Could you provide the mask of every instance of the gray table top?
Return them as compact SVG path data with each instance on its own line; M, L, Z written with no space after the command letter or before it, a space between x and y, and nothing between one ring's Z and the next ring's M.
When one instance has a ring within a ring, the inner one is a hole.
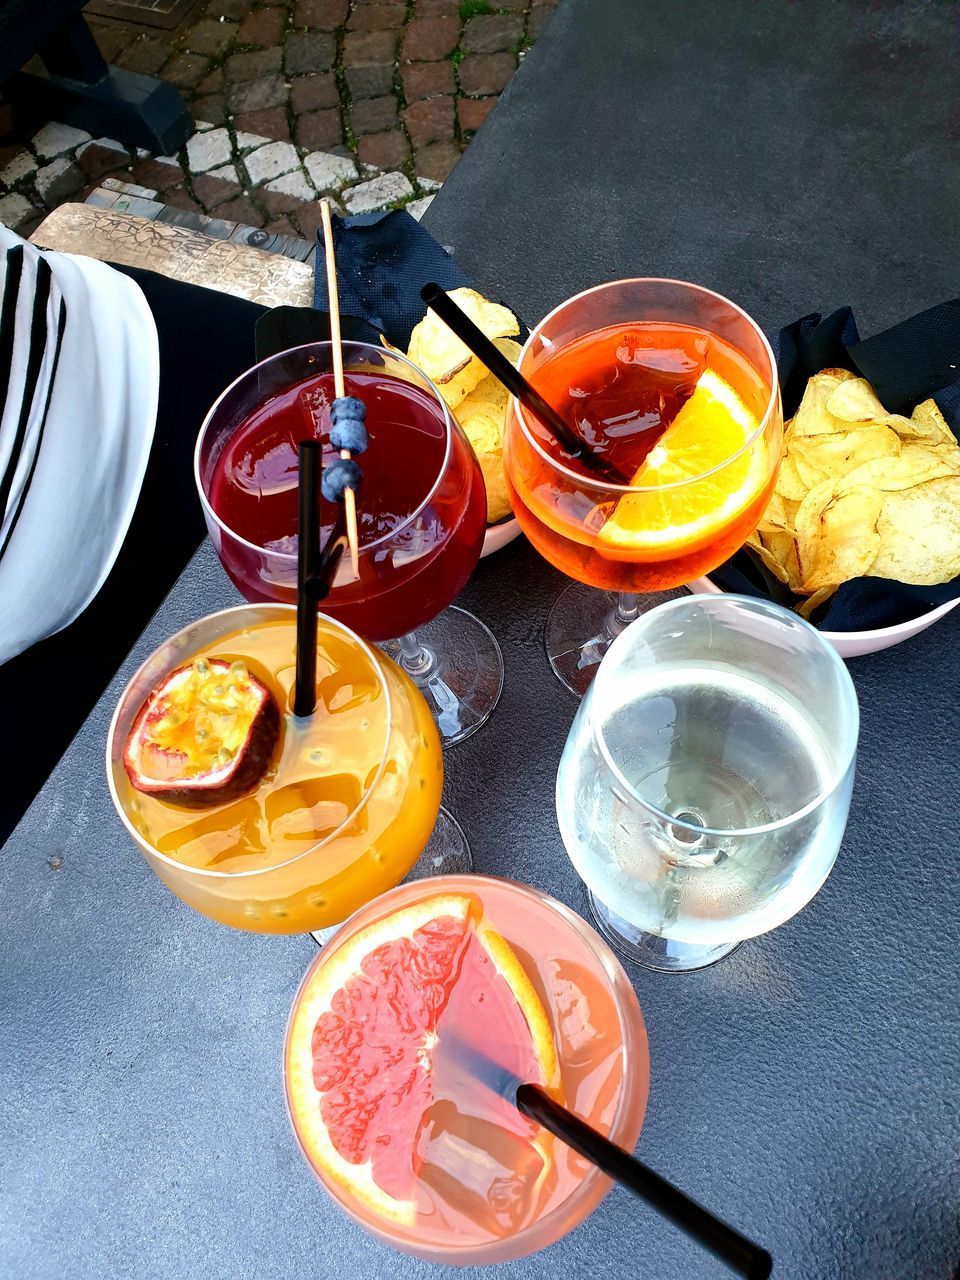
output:
M530 321L581 286L630 273L688 276L735 296L767 326L848 301L868 332L960 291L956 252L960 187L953 83L959 44L950 5L764 2L745 7L671 0L567 0L429 213L431 227L488 290L508 296ZM103 779L102 750L111 709L134 665L183 622L237 599L207 546L183 576L0 857L0 981L5 1009L0 1055L0 1273L23 1278L426 1276L426 1265L390 1252L344 1219L316 1185L287 1128L279 1064L286 1015L313 942L233 933L187 910L151 874L114 816ZM960 720L960 617L954 615L908 645L851 664L862 707L862 748L850 825L836 869L815 901L793 921L703 973L676 978L633 972L652 1043L652 1095L639 1149L648 1162L769 1246L782 1276L810 1280L948 1280L960 1254L954 1148L960 1077L957 934L960 806L954 763ZM584 910L581 892L557 833L552 801L554 773L575 704L550 675L541 646L541 623L562 579L519 542L481 565L463 600L496 629L508 668L502 704L485 730L447 756L448 801L470 835L477 869L525 880ZM719 1279L726 1272L619 1189L582 1226L548 1253L494 1274Z

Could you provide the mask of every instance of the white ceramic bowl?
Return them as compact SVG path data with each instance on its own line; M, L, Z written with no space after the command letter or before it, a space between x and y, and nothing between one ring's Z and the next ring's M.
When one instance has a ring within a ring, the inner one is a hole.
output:
M508 520L487 527L481 558L491 554L506 545L517 537L520 533L519 521L514 517Z
M820 634L833 645L842 658L851 658L886 649L913 637L930 627L960 603L958 599L935 607L928 612L912 620L888 627L868 630L837 632L821 630ZM692 592L722 594L722 589L707 577L703 577L690 584L689 588Z

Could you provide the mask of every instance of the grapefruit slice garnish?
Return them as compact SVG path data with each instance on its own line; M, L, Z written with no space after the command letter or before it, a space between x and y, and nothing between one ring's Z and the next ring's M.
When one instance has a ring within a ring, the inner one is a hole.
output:
M199 659L170 673L148 696L133 722L124 750L124 766L134 788L180 805L197 806L230 800L255 787L271 762L280 729L280 711L272 692L248 670L244 662L213 658Z
M743 449L760 422L731 385L708 368L699 378L692 396L685 402L630 482L648 491L622 496L598 533L597 550L612 557L624 553L640 560L683 554L709 542L761 494L769 478L765 443L758 439L750 449Z
M434 1101L433 1064L444 1038L443 1014L460 983L469 1002L470 1042L491 1050L506 1033L514 1056L511 1068L555 1091L559 1088L559 1063L549 1019L529 978L509 944L493 930L476 922L477 904L467 895L435 895L359 930L316 968L297 1001L288 1035L286 1055L287 1094L294 1127L310 1162L337 1187L350 1193L369 1210L394 1223L411 1225L417 1218L418 1143ZM466 1030L458 1018L457 1037Z

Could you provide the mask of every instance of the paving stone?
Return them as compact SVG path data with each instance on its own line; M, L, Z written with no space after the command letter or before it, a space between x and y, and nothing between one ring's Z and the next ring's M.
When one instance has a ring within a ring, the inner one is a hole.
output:
M207 132L215 127L214 123L208 120L195 117L194 120L194 131L199 133L202 132Z
M291 143L277 141L255 150L245 157L244 161L249 177L255 185L277 177L294 169L299 166L299 157L296 149Z
M98 139L84 144L77 149L75 156L76 161L89 179L98 179L105 174L123 166L129 162L130 157L126 149L110 140Z
M411 202L404 207L409 214L419 221L427 210L435 197L431 194Z
M322 216L319 200L312 203L299 206L292 214L301 236L313 244L317 244L317 233L322 221ZM330 202L337 208L336 202Z
M436 97L417 102L405 109L403 113L403 120L412 144L416 150L430 143L452 139L454 123L454 107L452 97Z
M115 59L116 65L139 74L155 76L169 59L171 52L170 44L164 39L147 36L140 36L127 46Z
M293 32L286 37L284 49L284 60L287 72L292 75L328 71L332 68L336 57L336 42L332 35L324 32Z
M504 15L477 15L466 22L460 42L460 47L467 53L492 53L500 51L509 51L520 42L524 31L524 21L522 16L512 14Z
M476 99L461 97L457 102L458 119L461 130L468 131L477 131L500 99L498 95Z
M227 100L231 110L235 112L248 112L281 105L286 102L287 91L284 77L276 72L251 81L230 85Z
M237 29L234 23L210 18L203 18L188 30L184 38L184 48L192 52L215 57L224 53L234 39Z
M299 168L268 183L266 189L267 191L281 193L292 196L301 201L307 201L315 198L315 190Z
M235 128L262 135L272 140L290 141L290 128L285 107L277 106L260 110L240 113L234 117Z
M163 68L163 80L183 89L192 89L206 74L210 66L209 56L187 51L176 54Z
M325 150L342 142L343 136L339 110L326 110L306 113L298 117L295 127L296 139L299 145L309 150Z
M437 182L443 182L460 159L460 151L454 142L443 141L431 144L416 151L414 161L414 167L418 177L432 179ZM425 185L422 181L421 186Z
M265 230L270 233L276 235L285 235L296 239L300 238L299 231L292 223L288 217L283 216L273 220L266 225Z
M256 227L263 227L265 220L260 210L245 197L241 197L218 207L217 212L218 217L228 219L240 224Z
M293 21L295 26L323 30L332 30L341 26L346 22L349 8L348 0L297 0L294 9Z
M211 127L221 127L227 122L228 110L225 96L222 92L194 98L189 103L191 110L203 112L205 116L211 117Z
M397 5L375 3L361 5L352 11L347 25L349 30L366 31L392 30L401 27L404 23L406 10Z
M41 159L52 159L74 150L82 144L91 140L91 133L63 124L52 122L43 126L34 136L32 141L33 149Z
M270 192L265 189L258 193L258 202L263 208L268 218L272 218L289 213L302 207L307 202L287 192ZM315 195L311 192L309 199L316 200Z
M471 54L463 59L459 67L459 78L461 87L464 93L474 95L482 95L498 93L504 88L516 70L516 61L512 54L505 53Z
M62 156L38 170L34 182L37 193L47 206L51 207L68 199L79 191L84 186L85 176L81 168L68 158Z
M428 18L448 16L459 16L460 0L415 0L414 13L415 18Z
M222 15L227 19L239 20L245 17L250 8L250 0L217 0L216 7L216 13L218 17ZM272 6L278 0L265 0L265 3Z
M394 128L398 125L398 111L396 99L391 95L360 100L352 105L350 116L351 126L355 134L359 135L378 132Z
M120 26L111 27L90 24L98 47L105 60L109 63L113 63L119 53L126 48L129 42L129 32Z
M402 173L393 172L381 175L346 191L344 197L345 207L352 213L361 213L379 209L413 194L413 189L408 180Z
M393 31L380 31L376 32L353 32L346 35L343 41L343 66L350 68L355 67L392 65L396 57L397 41L397 33Z
M32 203L19 193L12 193L0 198L0 223L16 232L30 218L36 215L38 211Z
M225 63L226 76L231 84L257 79L270 73L281 72L281 49L276 47L254 51L242 52L231 55Z
M191 136L186 145L189 168L192 173L202 173L229 162L232 153L232 149L229 135L224 127Z
M321 191L340 188L344 183L354 180L358 175L357 166L352 159L321 151L317 151L305 156L303 163L315 187Z
M550 17L552 16L555 6L551 4L534 4L531 8L528 16L527 31L528 38L535 39L540 35Z
M400 67L400 75L407 104L438 95L454 93L456 88L452 61L445 59L436 62L414 63L405 64Z
M183 171L179 163L155 158L148 158L137 163L132 170L133 176L136 181L146 186L155 188L158 192L163 192L181 183L184 177Z
M224 181L228 181L238 183L241 181L237 168L234 164L227 164L217 169L210 171L209 177Z
M236 132L235 136L237 149L242 153L246 151L266 145L271 139L267 136L241 130Z
M155 199L158 193L156 189L143 186L137 183L126 181L117 177L108 177L103 180L101 185L105 189L119 192L125 195L151 200Z
M224 166L233 173L232 181L229 176L219 177L212 173L200 175L193 179L192 186L195 195L205 209L211 210L241 195L242 189L233 166Z
M460 23L458 18L450 17L438 17L429 19L415 18L405 29L402 47L402 58L408 61L434 61L445 57L457 47L460 35Z
M36 172L38 166L36 160L28 151L24 150L17 153L0 171L0 184L7 187L13 186L17 182L30 176Z
M403 130L397 129L362 136L358 140L358 155L365 167L369 167L375 172L382 169L394 168L405 163L410 154L409 142Z
M344 74L352 100L378 96L392 92L394 69L392 60L381 65L367 65L363 66L349 65L345 67Z
M237 32L237 43L258 45L267 48L279 43L285 26L286 14L282 8L259 9L248 14L241 24Z
M295 114L320 108L333 108L339 106L339 94L333 72L296 77L291 82L291 103Z
M194 87L194 91L199 95L204 95L222 93L224 89L225 79L223 66L214 66Z
M164 194L164 204L190 212L203 213L203 208L182 186Z

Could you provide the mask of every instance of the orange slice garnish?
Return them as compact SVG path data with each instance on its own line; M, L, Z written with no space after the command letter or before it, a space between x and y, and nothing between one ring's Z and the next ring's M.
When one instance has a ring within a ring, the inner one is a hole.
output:
M701 375L693 392L630 481L647 490L622 497L599 531L596 550L607 556L653 560L685 554L711 541L760 495L769 478L766 444L761 436L747 450L743 448L760 423L730 384L708 369Z

